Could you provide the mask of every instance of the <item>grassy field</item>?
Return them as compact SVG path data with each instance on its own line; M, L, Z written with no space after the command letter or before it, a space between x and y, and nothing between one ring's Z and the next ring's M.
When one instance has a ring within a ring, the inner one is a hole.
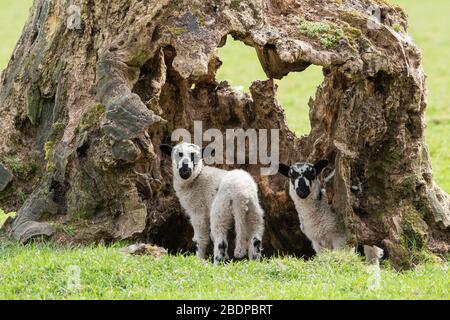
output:
M19 0L15 1L7 0L0 0L0 39L1 43L0 50L0 70L6 66L9 60L16 43L19 38L33 0Z
M129 256L119 252L118 244L112 247L95 246L76 249L71 249L39 244L29 245L24 248L8 242L0 243L0 299L30 298L35 299L219 299L396 299L450 299L450 277L449 264L431 264L423 265L413 272L397 273L385 265L380 272L373 266L369 266L362 262L361 257L349 251L328 253L309 261L290 258L274 258L260 262L243 261L217 267L191 256L167 256L157 259L147 256Z
M380 272L362 262L362 258L353 253L345 251L327 254L308 261L292 258L272 258L259 263L246 261L229 264L225 267L214 267L210 264L190 256L167 256L158 260L147 256L128 256L119 252L120 243L110 247L98 246L70 248L47 244L32 244L24 246L0 239L0 299L59 299L63 298L100 299L117 298L132 299L189 298L212 299L324 299L450 299L450 283L449 264L425 264L410 272L397 273L384 263ZM447 56L450 51L450 37L447 31L447 23L450 4L448 0L417 1L413 0L397 0L410 15L410 33L423 51L425 69L428 74L429 96L427 141L430 149L436 181L450 193L450 155L449 151L450 123L450 73ZM307 102L323 78L319 68L312 67L302 73L294 73L279 82L279 101L285 108L289 125L299 135L308 133L309 127ZM252 49L231 40L219 53L224 63L218 77L246 91L252 80L266 78ZM6 65L27 15L31 0L0 0L0 70ZM0 226L7 216L0 210Z

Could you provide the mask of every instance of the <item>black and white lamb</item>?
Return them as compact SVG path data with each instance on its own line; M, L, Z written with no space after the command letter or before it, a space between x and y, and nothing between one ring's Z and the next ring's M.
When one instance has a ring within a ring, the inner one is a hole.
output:
M289 192L290 196L294 202L299 217L301 230L311 240L314 251L318 253L323 249L335 250L346 246L347 236L346 231L343 223L328 202L325 192L321 187L318 177L322 171L328 164L328 160L322 160L314 164L306 163L298 163L291 166L280 164L279 169L280 173L289 178L290 182Z
M211 237L214 245L214 263L218 264L227 259L228 244L227 235L234 222L236 238L236 244L234 252L234 258L243 258L247 256L251 259L259 259L261 255L262 238L264 230L264 212L259 203L257 186L250 174L242 170L236 170L228 171L204 165L203 160L203 152L198 145L182 143L174 147L164 144L160 146L161 152L172 157L173 177L173 186L181 205L187 213L194 230L194 240L197 246L197 257L206 259L206 251Z

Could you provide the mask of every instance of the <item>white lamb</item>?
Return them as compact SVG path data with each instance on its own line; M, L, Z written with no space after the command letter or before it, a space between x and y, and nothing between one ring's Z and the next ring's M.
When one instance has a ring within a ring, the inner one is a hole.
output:
M264 212L259 203L257 186L251 175L242 170L236 170L228 171L204 165L203 160L203 151L197 145L182 143L174 147L164 144L159 147L164 154L171 155L173 171L173 183L176 194L182 206L189 217L194 230L194 240L197 246L197 256L202 259L206 258L206 252L211 236L214 246L214 263L218 264L227 259L228 244L227 235L234 221L235 226L236 242L234 253L234 258L242 258L248 255L249 259L259 259L261 255L262 238L264 230Z
M318 176L328 164L328 160L322 160L313 165L308 163L298 163L291 166L280 164L279 168L279 172L290 179L290 184L289 192L290 196L294 202L299 217L301 230L311 241L314 250L318 253L323 249L335 250L344 247L347 241L347 234L343 223L328 203L325 192L321 188Z

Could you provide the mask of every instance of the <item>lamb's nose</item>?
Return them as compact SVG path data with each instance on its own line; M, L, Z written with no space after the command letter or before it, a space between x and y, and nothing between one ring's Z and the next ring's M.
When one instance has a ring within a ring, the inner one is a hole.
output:
M304 180L305 179L300 179L298 183L298 187L296 188L296 192L298 196L302 199L303 199L307 198L310 193L310 189L309 188L306 184Z
M296 189L296 192L298 196L302 199L304 199L308 197L309 193L308 191L300 189Z
M183 165L179 170L180 177L186 180L191 176L192 172L192 170L188 167Z

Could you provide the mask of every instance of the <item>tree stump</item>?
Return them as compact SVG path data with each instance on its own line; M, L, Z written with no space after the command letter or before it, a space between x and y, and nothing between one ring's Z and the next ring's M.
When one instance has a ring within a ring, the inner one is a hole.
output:
M191 228L180 207L172 189L170 163L159 154L158 145L169 140L171 132L178 127L192 130L195 119L203 121L204 128L280 129L280 159L287 163L328 158L335 172L334 179L326 185L329 199L338 214L342 215L354 246L376 245L384 249L396 268L409 268L430 252L440 254L450 251L450 198L433 181L430 159L424 140L426 97L425 75L421 63L421 53L407 35L407 18L402 9L382 1L282 0L97 1L35 0L22 35L0 82L0 170L9 181L0 181L0 208L18 211L17 218L4 226L9 235L22 242L44 235L63 241L90 241L138 238L156 243L173 251L193 249ZM257 179L266 216L265 253L269 255L278 252L300 255L312 254L309 241L301 234L296 211L287 194L287 181L279 176L260 177L258 166L244 165ZM273 79L280 79L290 72L301 72L311 65L322 66L325 79L310 102L311 133L297 138L288 128L282 107L278 104ZM255 49L268 80L253 82L248 95L237 92L225 82L219 83L214 76L221 65L216 50L225 44L228 35Z

